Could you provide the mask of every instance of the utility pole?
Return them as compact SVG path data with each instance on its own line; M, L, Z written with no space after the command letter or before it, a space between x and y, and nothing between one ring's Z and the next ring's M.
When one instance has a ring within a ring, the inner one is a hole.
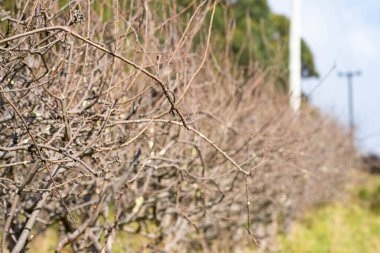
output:
M294 112L298 112L301 104L301 24L300 26L301 18L301 0L292 0L292 13L290 25L289 50L289 86L290 106Z
M353 77L362 75L360 71L348 71L346 72L339 72L337 76L347 78L348 92L348 98L349 118L349 125L351 133L352 135L354 132L355 125L354 118L354 109L353 90Z

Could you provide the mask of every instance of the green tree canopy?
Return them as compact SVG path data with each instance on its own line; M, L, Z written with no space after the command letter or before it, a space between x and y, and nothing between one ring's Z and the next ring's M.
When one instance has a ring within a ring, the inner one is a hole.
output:
M243 67L247 66L252 61L260 63L264 67L268 67L276 64L280 64L281 73L288 73L288 64L289 52L288 48L290 20L285 16L272 13L268 4L267 0L240 0L230 1L226 0L223 6L219 5L214 18L214 26L216 39L220 48L224 48L226 44L226 33L231 32L231 21L235 24L233 27L233 35L231 43L233 57L238 64ZM302 76L305 78L318 77L318 73L315 67L313 54L306 42L302 39L302 51L301 55L302 59ZM285 74L280 86L287 88L287 79Z

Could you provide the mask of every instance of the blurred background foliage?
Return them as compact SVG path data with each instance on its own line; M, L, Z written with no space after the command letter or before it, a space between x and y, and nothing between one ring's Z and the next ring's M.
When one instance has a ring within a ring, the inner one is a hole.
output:
M287 91L288 73L288 58L289 52L288 48L289 32L289 19L282 15L274 14L269 7L267 0L223 0L217 7L214 19L213 30L214 42L213 49L218 60L222 60L226 55L220 52L228 50L228 56L232 58L239 70L249 70L254 65L264 69L277 67L279 76L278 85L282 90ZM187 7L186 15L182 15L184 20L183 25L186 25L195 9L203 0L179 0L171 1L166 0L162 1L150 1L151 8L162 11L156 15L164 15L165 9L177 4L178 12ZM302 39L302 74L303 78L311 78L319 76L315 66L313 54L306 42ZM106 4L95 1L93 5L94 9L100 16L105 21L112 19L113 15L112 10L113 1L111 0ZM3 3L7 10L13 10L15 3L13 0L7 0ZM199 33L194 41L202 42L206 39L204 33ZM129 0L119 0L125 6L130 7ZM66 0L59 0L60 7L65 5L70 1ZM207 19L209 22L210 14ZM198 43L200 46L204 43Z
M287 90L288 66L289 52L288 48L289 34L289 26L290 22L287 17L273 13L268 4L267 0L228 0L217 6L213 27L214 31L213 35L216 42L213 49L225 50L230 44L231 50L230 55L234 60L240 69L249 69L253 65L258 65L263 69L277 67L280 77L277 84L285 91ZM320 77L316 69L312 52L307 43L302 39L302 51L301 55L302 59L302 74L303 78L307 78ZM192 0L178 0L180 10L193 2ZM220 57L224 56L220 53L216 53ZM230 41L227 40L231 37Z

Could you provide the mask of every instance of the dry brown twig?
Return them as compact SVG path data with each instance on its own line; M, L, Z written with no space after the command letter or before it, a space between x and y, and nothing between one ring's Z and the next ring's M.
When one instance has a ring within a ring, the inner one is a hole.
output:
M337 193L344 174L342 169L354 162L346 157L355 153L338 126L324 120L309 108L296 120L286 107L286 96L275 91L276 67L263 70L251 66L249 77L237 73L238 68L230 56L230 43L223 52L213 45L221 35L214 32L213 20L219 8L229 8L220 1L194 1L182 7L177 1L117 1L110 5L109 1L71 1L60 7L58 2L44 1L29 2L20 9L15 4L12 15L2 18L4 25L0 27L0 115L0 223L3 229L1 251L20 252L33 246L43 232L52 230L58 234L57 253L69 246L74 252L112 252L122 232L147 238L143 245L126 246L131 251L185 252L190 250L217 251L216 246L232 252L232 247L251 247L250 235L263 250L271 248L276 233L292 221L305 206L327 200ZM231 43L232 31L228 31L226 42ZM225 22L233 29L233 17ZM156 15L157 9L162 10L162 15Z

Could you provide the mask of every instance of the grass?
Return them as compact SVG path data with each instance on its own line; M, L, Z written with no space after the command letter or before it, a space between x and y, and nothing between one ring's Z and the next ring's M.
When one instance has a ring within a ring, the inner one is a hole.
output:
M328 205L311 211L300 221L296 223L291 234L288 237L280 236L280 252L287 253L360 253L364 252L369 253L376 253L380 252L380 215L379 211L380 199L380 177L376 176L366 177L366 185L354 189L352 199L347 202Z
M288 238L281 237L282 250L279 252L290 253L296 252L303 253L359 253L363 252L370 253L376 253L380 252L380 216L358 205L354 204L349 206L345 206L341 204L335 204L312 212L301 222L295 225L293 232Z

